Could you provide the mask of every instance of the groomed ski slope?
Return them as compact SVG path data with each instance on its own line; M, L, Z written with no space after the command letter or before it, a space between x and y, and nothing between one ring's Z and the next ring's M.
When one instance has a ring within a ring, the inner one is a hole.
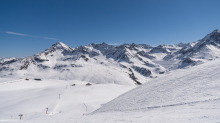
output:
M193 123L197 122L201 123L206 122L216 123L220 122L220 60L207 62L207 63L186 69L176 70L161 76L138 87L108 84L94 84L91 86L85 86L86 82L80 81L47 80L39 81L31 80L29 81L19 80L11 82L10 81L1 83L0 94L0 105L0 122L37 123L107 123L128 123L126 122L143 123L145 122L150 123ZM17 115L23 113L24 115L23 119L20 121ZM78 84L75 86L66 86L74 83ZM61 93L61 99L58 99L58 94ZM47 114L45 113L47 106L49 109ZM116 97L121 94L121 96Z
M90 122L99 123L103 122L110 123L121 122L119 123L131 122L138 123L142 122L155 123L177 123L193 123L197 122L202 123L216 123L220 122L220 60L214 60L201 65L187 69L183 69L174 71L166 75L160 76L160 77L134 89L122 95L106 104L101 108L92 113L79 122Z
M110 112L105 112L92 115L85 116L79 120L77 121L73 120L71 120L76 122L74 123L127 123L219 123L220 121L220 114L219 116L220 108L220 103L219 99L214 101L202 102L194 104L190 104L174 106L157 108L151 109L146 109L131 111ZM70 119L69 122L71 122Z
M168 74L162 75L156 79L148 82L143 85L136 88L126 93L104 105L104 106L96 111L96 113L111 111L129 111L146 109L150 109L164 107L176 106L180 105L210 101L215 100L220 100L220 59L208 62L204 64L193 67L186 69L181 69L173 71Z
M22 122L40 123L57 122L64 122L70 118L79 119L85 114L89 113L101 107L101 105L115 98L121 94L135 87L136 86L130 86L111 84L93 84L90 86L86 86L87 82L83 81L73 80L66 81L62 80L48 80L42 79L42 81L37 81L33 79L28 80L22 79L10 80L6 81L5 82L6 78L1 78L0 89L0 123L5 122L9 123ZM19 119L19 114L23 114L22 120ZM46 115L46 108L48 108L48 111ZM70 86L74 84L76 86Z

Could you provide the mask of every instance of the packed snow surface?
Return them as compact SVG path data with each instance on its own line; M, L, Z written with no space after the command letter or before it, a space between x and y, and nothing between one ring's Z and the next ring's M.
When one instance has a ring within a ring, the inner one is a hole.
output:
M24 58L0 58L0 122L49 123L72 123L76 122L85 123L100 123L107 122L111 123L120 122L154 122L169 122L220 122L220 82L220 62L219 58L220 52L220 30L215 30L202 39L192 43L183 44L151 46L144 44L124 44L116 47L105 43L99 44L93 44L72 48L60 42L54 44L43 52ZM35 80L35 78L43 79L41 81ZM93 85L85 85L90 82ZM20 120L18 115L22 116Z
M101 123L105 122L110 123L120 122L118 123L133 122L137 123L142 122L150 122L154 123L161 122L173 123L178 122L220 122L220 104L220 85L219 81L220 77L220 60L215 60L191 68L178 70L162 75L155 79L135 88L135 86L129 86L113 84L94 84L90 86L86 86L86 82L75 80L66 81L62 80L47 80L37 81L32 79L28 81L23 79L14 80L0 83L0 108L0 122L4 122L45 123L57 123L61 122L70 123L78 122L83 123ZM19 114L23 114L23 119L19 120ZM46 108L48 108L48 111L46 115ZM73 84L77 84L74 86L70 86Z
M32 80L34 79L27 80L23 79L14 80L5 82L0 84L0 122L44 122L42 121L48 122L44 119L53 118L51 117L58 118L56 122L60 122L60 118L65 118L63 117L69 118L73 117L78 118L82 117L83 115L91 112L95 110L105 103L111 100L121 94L135 87L136 86L130 86L110 84L94 84L86 86L87 82L83 81L73 80L69 81L59 80L47 80L43 79L42 81ZM23 114L23 117L21 121L20 120L18 114ZM47 115L46 112L46 108L48 108Z
M104 105L104 106L96 111L96 113L111 111L129 111L164 107L168 107L188 104L192 104L202 102L217 100L220 100L220 59L213 61L205 63L205 64L186 69L182 69L173 71L168 74L162 75L156 79L148 82L143 85L136 88L126 93Z

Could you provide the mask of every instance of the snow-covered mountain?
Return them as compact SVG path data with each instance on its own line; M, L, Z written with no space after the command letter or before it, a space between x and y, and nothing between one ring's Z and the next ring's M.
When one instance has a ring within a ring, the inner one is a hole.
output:
M161 45L154 47L143 44L124 44L116 47L105 43L99 44L94 44L72 48L60 42L54 44L43 52L24 58L0 58L0 121L5 122L29 122L33 123L46 122L58 123L62 122L69 123L75 122L86 123L101 123L106 122L111 123L120 122L118 123L131 122L174 122L217 122L220 120L219 113L220 108L219 104L220 100L220 95L219 90L220 86L219 79L220 62L219 55L219 31L217 29L199 41L186 44L181 43L173 45ZM42 81L38 81L32 78L42 78ZM92 82L92 85L87 86L87 82ZM137 87L140 84L144 84Z
M102 107L91 113L85 117L81 118L78 122L90 122L99 123L107 121L109 123L113 123L118 122L120 123L131 122L140 123L138 122L167 123L174 123L179 122L184 123L193 122L218 122L220 119L219 114L220 108L219 104L220 100L220 95L219 91L220 85L219 81L220 59L218 59L187 69L178 69L173 71L166 75L163 75L155 79L133 89L123 94L107 103L102 105Z
M59 79L72 80L72 79L97 83L105 83L126 84L131 85L144 83L149 80L167 72L172 70L184 68L197 65L220 57L220 30L215 30L202 39L192 43L184 44L182 43L174 45L160 45L155 47L144 44L124 44L116 47L105 43L99 44L93 43L89 45L72 48L60 42L54 44L43 52L24 58L4 58L0 59L0 77L6 77L10 76L22 78L27 77L31 78L38 77L50 79Z
M96 111L98 113L102 112L117 111L124 111L143 110L156 108L178 106L192 104L211 101L220 100L220 95L219 90L220 86L219 79L220 78L218 70L220 70L220 62L219 64L220 59L214 60L201 65L200 65L186 69L179 69L166 75L162 75L162 76L140 86L120 96L106 104L101 108Z
M14 122L18 123L22 122L27 123L58 123L62 122L69 123L107 123L122 123L129 122L142 123L146 122L161 123L172 123L181 122L185 123L192 122L218 122L220 119L219 113L220 109L220 95L219 91L220 85L219 81L220 59L218 59L187 69L179 69L172 71L168 74L164 74L157 78L137 87L133 86L110 84L93 84L90 86L85 86L87 81L71 80L68 81L52 79L51 80L43 79L43 81L37 81L33 79L27 80L24 79L0 78L0 122ZM21 121L19 116L19 114L23 114Z
M220 54L220 31L216 29L211 33L206 36L202 39L197 41L198 42L187 43L189 44L184 45L184 47L178 51L172 53L163 58L165 59L163 60L180 60L180 62L172 67L175 69L178 68L183 68L187 66L192 66L204 63L204 62L218 58L219 58Z

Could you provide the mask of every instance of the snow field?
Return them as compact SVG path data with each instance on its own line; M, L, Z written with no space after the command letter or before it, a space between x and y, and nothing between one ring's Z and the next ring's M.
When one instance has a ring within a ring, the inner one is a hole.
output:
M110 84L100 85L102 84L94 84L90 86L84 86L88 82L83 81L73 80L68 81L60 80L47 80L43 79L42 81L38 81L31 79L28 81L23 79L21 80L16 80L12 83L0 83L0 122L45 122L51 122L60 121L62 118L66 119L74 117L79 118L86 114L91 112L101 107L101 105L113 99L123 93L135 87L136 86L130 86ZM22 120L20 120L18 114L23 114ZM54 116L55 121L51 120ZM46 112L46 108L48 108L47 115ZM75 86L71 86L72 84L76 84ZM60 99L58 98L60 93Z
M181 105L201 102L205 102L209 100L216 100L220 99L220 82L219 84L220 76L220 60L214 60L216 61L211 61L201 65L186 69L177 70L173 71L168 74L161 75L158 78L148 82L143 85L136 88L128 92L109 102L95 112L96 113L106 112L113 111L129 111L147 109L162 107L176 106Z
M109 123L125 123L129 122L134 123L219 123L220 121L220 100L216 100L214 101L200 102L198 103L182 105L165 107L146 109L131 111L116 111L118 112L113 111L100 113L91 115L87 115L87 116L82 118L75 122L84 123L104 123L102 122Z
M130 78L128 74L129 70L122 70L117 62L111 60L107 62L104 62L105 60L104 56L100 56L98 57L102 60L100 61L96 61L92 59L89 60L88 63L83 60L73 61L65 61L59 60L63 57L68 57L66 56L62 56L62 55L59 50L56 53L55 51L53 57L49 58L48 57L49 61L42 63L42 65L51 67L51 70L50 68L46 69L40 68L35 65L32 64L25 70L14 71L13 75L9 76L9 77L18 78L22 77L23 78L27 77L30 78L36 78L50 79L71 80L76 80L85 81L93 83L106 84L106 83L110 84L131 85L135 85L135 82L131 79ZM7 72L5 73L10 73L12 72L5 71L2 73ZM53 68L56 66L57 68Z

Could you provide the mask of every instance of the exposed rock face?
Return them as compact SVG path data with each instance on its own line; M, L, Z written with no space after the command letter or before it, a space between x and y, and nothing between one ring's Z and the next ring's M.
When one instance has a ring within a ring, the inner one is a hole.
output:
M133 69L138 72L142 75L148 77L151 75L151 71L145 68L136 66L133 66Z
M10 64L17 61L17 59L11 59L13 60L6 61L0 64L3 66L9 64Z
M163 43L162 45L160 45L156 47L155 47L149 52L152 53L167 53L168 54L172 52L170 51L169 50Z
M130 78L136 82L135 84L140 85L142 84L138 81L133 72L132 69L129 68L129 71L132 73L129 74Z
M92 43L92 44L85 46L81 46L74 48L72 48L60 42L54 44L43 52L34 55L29 57L23 58L0 58L0 71L4 72L4 76L7 76L7 71L12 71L27 70L31 71L38 70L53 70L65 74L64 77L71 78L71 74L77 69L81 68L88 67L88 70L96 70L96 68L92 68L92 66L101 66L107 69L113 68L117 71L121 70L122 73L127 76L133 80L136 84L140 84L143 78L148 79L171 70L184 68L189 66L193 66L204 63L204 62L218 58L219 58L220 54L220 30L215 30L206 36L202 39L192 43L184 44L182 43L174 45L160 45L155 47L144 44L124 44L116 47L105 43L99 44ZM115 75L110 74L113 78L117 79ZM91 82L94 79L90 78ZM106 82L106 79L101 80Z
M24 62L24 66L23 64L20 68L20 70L26 70L28 67L30 63L30 62L27 58Z

